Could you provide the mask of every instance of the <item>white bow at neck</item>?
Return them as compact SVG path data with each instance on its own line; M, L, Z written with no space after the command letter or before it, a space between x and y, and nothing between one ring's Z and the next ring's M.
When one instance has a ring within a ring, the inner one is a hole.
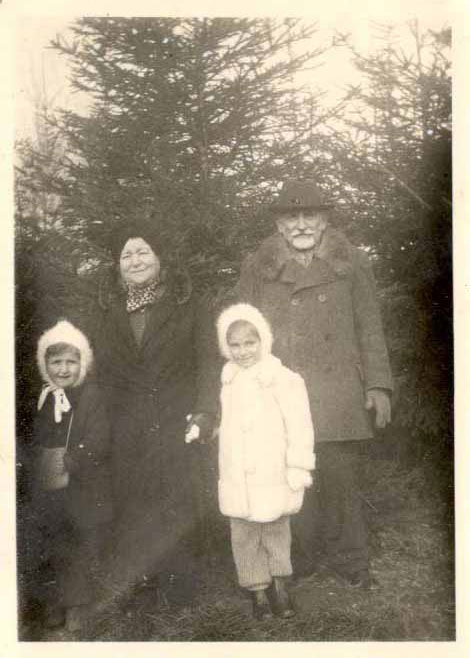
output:
M38 409L40 411L49 393L53 393L55 399L54 408L54 418L56 423L60 423L62 419L62 414L67 412L71 409L71 405L63 388L58 387L47 383L42 390L38 402Z

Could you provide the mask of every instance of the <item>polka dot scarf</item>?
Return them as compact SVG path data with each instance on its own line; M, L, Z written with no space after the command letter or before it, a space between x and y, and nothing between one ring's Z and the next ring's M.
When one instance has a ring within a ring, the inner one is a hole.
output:
M126 309L128 313L131 313L144 308L148 305L154 303L156 299L160 297L161 288L158 281L155 281L143 288L139 288L134 286L128 286Z

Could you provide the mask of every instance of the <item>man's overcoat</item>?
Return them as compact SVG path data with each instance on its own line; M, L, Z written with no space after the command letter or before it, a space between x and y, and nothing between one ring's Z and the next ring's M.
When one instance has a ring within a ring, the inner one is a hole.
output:
M371 418L364 407L366 390L374 388L392 389L392 378L376 294L375 283L367 254L351 245L344 235L331 227L327 227L311 264L306 269L294 260L283 237L279 234L266 239L256 252L244 261L236 293L237 297L254 305L267 317L273 329L274 336L273 353L288 367L302 375L308 390L317 441L337 441L365 439L372 436Z

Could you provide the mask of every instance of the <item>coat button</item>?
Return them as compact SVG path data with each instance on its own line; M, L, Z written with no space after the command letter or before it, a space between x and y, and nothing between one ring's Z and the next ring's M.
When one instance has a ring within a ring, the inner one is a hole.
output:
M294 306L296 306L300 304L300 298L297 297L293 297L291 301L291 304Z
M318 295L318 301L322 302L322 303L326 301L327 299L327 295L323 293L322 293Z

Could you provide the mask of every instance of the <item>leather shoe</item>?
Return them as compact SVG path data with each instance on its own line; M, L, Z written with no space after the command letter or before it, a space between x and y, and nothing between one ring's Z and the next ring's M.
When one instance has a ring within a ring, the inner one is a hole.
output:
M296 613L291 600L285 584L285 578L278 576L274 577L268 592L273 612L278 616L285 618L293 617Z
M362 570L351 575L346 578L347 581L350 586L356 588L368 590L375 590L379 589L379 584L376 579L371 576L369 570Z
M259 590L251 591L252 602L253 606L253 615L256 619L261 621L271 619L273 615L271 610L270 603L265 590Z

